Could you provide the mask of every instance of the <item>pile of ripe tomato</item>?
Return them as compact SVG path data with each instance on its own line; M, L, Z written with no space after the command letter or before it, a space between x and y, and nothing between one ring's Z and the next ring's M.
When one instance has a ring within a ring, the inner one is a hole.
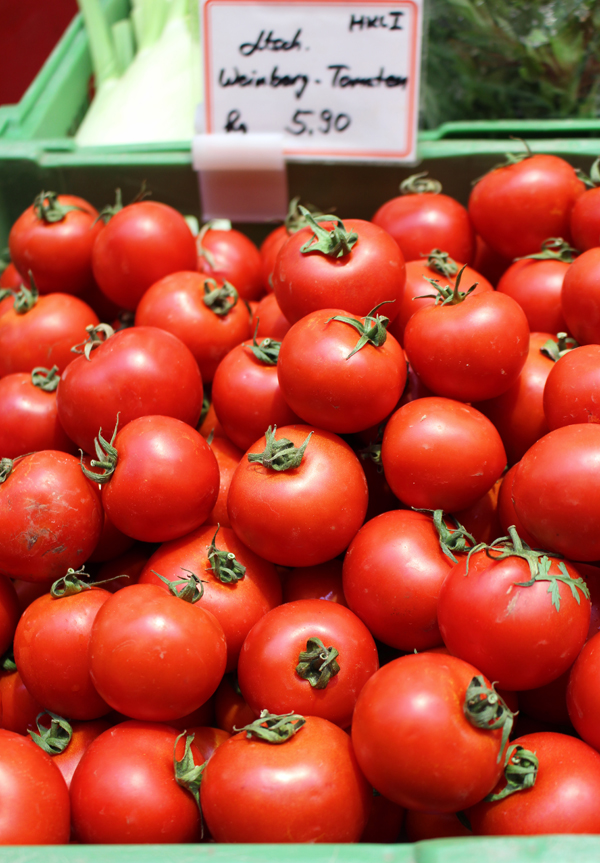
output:
M367 221L319 213L292 201L289 218L258 247L227 223L209 223L195 236L180 213L145 199L99 213L83 199L44 191L11 228L11 259L0 284L0 843L391 842L450 836L600 832L600 256L600 190L559 157L527 154L493 170L474 185L467 209L419 174Z

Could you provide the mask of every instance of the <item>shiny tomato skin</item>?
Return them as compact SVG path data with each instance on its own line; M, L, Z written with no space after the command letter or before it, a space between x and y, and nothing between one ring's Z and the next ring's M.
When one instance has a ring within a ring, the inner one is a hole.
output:
M96 617L92 631L89 652L92 679L99 693L114 709L134 719L163 722L183 716L198 708L211 696L223 676L226 660L226 644L223 629L214 616L197 604L193 605L177 597L168 595L156 585L135 584L118 591L105 603Z
M440 305L423 308L414 314L407 324L404 335L404 345L409 362L426 386L437 395L468 402L478 401L499 396L515 383L526 361L529 342L529 328L525 314L516 301L506 295L495 292L486 292L477 296L467 296L464 301L456 305Z
M102 527L102 508L95 486L83 476L78 459L70 454L48 450L27 455L15 461L12 472L0 487L0 573L28 581L48 582L65 575L69 567L77 568L85 562L97 543Z
M58 205L77 207L65 214L64 218L54 222L48 222L38 216L33 205L23 212L11 228L8 240L11 257L18 271L27 277L32 273L37 288L41 294L60 292L77 295L83 295L93 285L92 262L92 251L94 243L104 226L95 208L82 198L71 195L57 195Z
M550 237L561 237L569 242L571 238L570 229L570 214L577 199L585 190L585 185L578 177L573 167L563 159L552 155L537 154L516 163L494 169L476 183L469 198L468 211L476 232L496 251L507 259L512 259L540 251L542 242Z
M421 257L417 260L408 261L406 265L406 281L401 300L399 312L390 325L390 331L402 345L404 341L404 333L409 320L420 308L434 306L436 291L425 279L434 279L443 288L454 284L454 279L450 280L442 275L436 270L427 265L427 259ZM467 266L461 278L461 284L464 291L476 284L472 294L476 295L488 291L492 291L493 287L489 281L476 270ZM462 264L458 263L457 268L462 269Z
M562 310L569 331L580 345L600 344L600 248L595 247L586 251L570 264L564 278L561 298Z
M0 729L0 810L2 814L0 821L0 845L51 845L68 843L70 832L70 809L68 788L59 770L48 755L31 740L4 729Z
M538 755L539 766L534 786L495 802L481 802L466 813L476 835L595 834L600 833L600 814L596 803L600 781L600 755L586 743L573 737L551 731L528 734L511 741ZM505 784L503 779L494 791L500 790Z
M277 255L281 247L290 235L285 225L280 225L268 234L262 243L259 249L261 260L261 270L263 285L264 289L269 292L273 292L272 280L272 276Z
M366 626L352 611L338 604L319 599L308 599L285 603L270 611L255 624L244 641L238 664L238 682L244 698L257 715L265 708L272 714L283 714L292 711L304 715L319 716L345 729L350 725L356 700L363 686L379 667L376 645ZM310 638L319 638L326 648L333 646L338 652L339 672L331 678L324 689L316 689L296 672L296 668Z
M361 619L379 641L405 651L421 650L443 644L437 622L437 603L441 587L454 563L441 551L439 536L429 515L409 510L395 510L380 515L364 524L351 543L344 559L343 570L344 593L350 607Z
M508 527L512 525L516 528L518 534L522 541L532 548L541 548L542 544L539 540L535 539L524 527L515 510L514 503L512 497L512 489L516 472L519 466L519 461L506 472L502 478L500 489L498 495L498 516L502 530L501 535L508 535Z
M587 190L578 198L571 212L570 225L574 246L582 252L600 246L600 189L596 187Z
M203 437L191 426L177 419L161 416L143 416L131 421L117 435L113 443L118 455L116 468L110 479L102 487L102 503L113 524L126 535L146 542L163 542L178 538L199 527L211 512L217 499L219 487L219 469L214 455Z
M91 743L102 733L110 728L114 723L107 719L97 719L88 721L71 721L72 737L67 747L62 753L52 756L54 763L59 769L69 789L73 774L83 755ZM41 721L42 725L49 727L50 719L47 715Z
M158 328L136 326L116 333L91 352L89 360L83 355L76 358L68 374L63 374L57 393L57 405L60 422L67 433L85 452L94 453L94 440L101 428L104 436L110 438L118 417L120 430L130 421L141 416L152 414L173 417L195 427L200 417L203 394L202 378L195 360L189 349L174 335Z
M161 328L172 333L188 347L196 359L204 382L212 381L218 364L231 349L251 335L250 318L247 308L241 299L231 299L230 307L226 315L217 314L204 303L204 286L208 277L198 272L178 272L169 275L150 286L140 301L136 310L135 325ZM215 284L222 288L222 279Z
M277 257L273 277L273 288L279 305L286 318L293 323L311 312L324 308L341 308L352 314L365 316L382 301L395 301L386 305L386 316L392 320L398 313L400 300L406 277L404 259L397 245L387 232L372 223L356 219L346 219L344 224L348 232L356 231L360 237L349 254L340 258L329 257L320 252L301 253L300 248L314 235L311 228L304 228L292 235L282 247Z
M155 201L142 201L124 207L112 217L98 236L92 251L92 266L95 279L103 293L121 308L134 311L145 291L154 283L170 273L197 269L196 242L183 216L169 206Z
M36 718L45 709L33 697L26 688L18 671L0 674L0 727L27 737L28 730L37 731Z
M428 397L409 402L393 414L385 428L382 447L382 463L386 477L394 494L408 506L450 512L455 512L471 506L489 490L502 473L506 465L506 455L499 435L491 422L478 411L462 402L436 397Z
M205 769L201 790L201 804L208 828L217 842L242 843L288 843L299 842L338 843L357 842L366 823L370 809L372 792L357 765L349 735L325 719L308 716L304 726L290 739L278 746L254 739L248 739L245 733L238 733L218 747Z
M363 687L355 709L352 728L352 740L359 764L369 782L389 799L407 808L425 811L455 812L475 803L489 792L502 774L501 731L475 728L464 715L463 706L467 689L472 679L480 673L476 668L456 657L433 653L422 653L403 656L383 666Z
M76 447L64 431L58 419L56 400L56 392L46 392L32 383L31 374L26 372L17 372L0 378L0 415L2 419L0 426L0 450L5 458L15 458L20 455L40 450L58 450L76 454Z
M262 435L269 426L287 426L301 420L288 404L283 394L279 380L279 362L275 365L265 364L254 356L251 341L245 341L235 347L223 358L216 371L211 392L213 406L218 419L227 436L236 446L245 451ZM257 338L259 346L264 341Z
M162 545L147 562L139 578L139 584L156 584L168 590L156 573L172 582L186 577L186 571L192 571L202 579L204 592L199 605L213 614L223 628L227 644L227 672L235 670L242 645L250 629L267 613L281 603L282 595L280 579L274 566L245 547L232 530L225 527L219 529L215 542L219 550L234 554L236 560L247 569L242 579L234 583L222 583L212 571L208 557L209 550L217 528L212 524L200 528L184 537Z
M531 331L555 333L568 331L562 310L561 300L563 281L570 264L564 261L550 259L546 260L525 259L516 261L509 267L498 282L497 290L513 298L521 307L525 313Z
M600 537L597 527L600 516L600 489L596 480L596 465L600 459L600 426L594 423L568 425L550 432L535 443L521 459L513 481L512 497L517 515L527 531L537 538L542 547L560 554L573 561L594 561L600 559Z
M227 499L230 485L233 474L245 453L226 437L214 437L209 445L217 461L219 469L219 491L217 500L205 523L227 527L231 527L227 510Z
M296 447L301 446L309 434L313 432L299 467L277 472L260 464L248 462L247 453L234 473L228 496L228 512L233 529L241 540L261 557L284 566L306 566L325 562L340 554L348 545L363 522L368 504L367 484L360 462L349 446L336 434L302 425L279 427L275 436L277 440L285 438L292 441ZM264 436L250 448L249 452L262 453L266 443Z
M435 248L446 250L455 259L469 263L473 260L475 249L475 234L466 208L453 198L442 193L405 194L389 200L378 209L372 218L372 222L385 230L394 238L401 250L406 261L414 261Z
M108 729L94 740L86 750L75 771L71 784L72 819L74 832L80 842L97 844L178 843L198 842L200 838L200 815L193 796L176 783L173 765L174 749L178 759L183 756L185 736L174 746L179 732L170 726L149 722L127 721ZM200 754L192 743L191 751L196 764L202 763Z
M33 601L21 616L15 635L14 647L16 664L27 689L45 708L61 716L82 720L96 719L108 713L110 708L98 694L91 680L88 653L91 630L98 611L112 594L98 587L69 596L54 598L48 593Z
M87 325L99 325L99 319L90 306L77 297L62 293L53 293L39 298L35 305L26 312L19 314L12 307L0 317L0 377L16 372L30 372L37 366L48 368L57 365L61 373L75 358L75 354L70 351L73 346L85 340Z
M236 230L222 230L210 228L202 237L201 246L210 254L211 260L200 252L197 269L208 277L225 279L235 287L241 299L251 301L260 299L266 290L263 285L261 256L257 247L247 236Z
M543 393L543 408L548 425L551 430L575 423L600 423L600 406L598 402L598 390L600 386L600 345L591 344L577 347L561 357L551 368Z
M477 402L473 405L490 419L499 432L506 451L509 465L516 464L535 442L550 431L544 409L544 395L546 382L556 363L541 352L541 347L549 340L557 340L548 332L531 332L528 355L520 375L515 382L507 391L492 399Z
M438 605L438 622L444 642L452 654L472 663L502 688L514 691L536 688L549 683L568 669L577 657L587 637L591 610L590 600L578 589L577 600L566 583L557 582L560 608L554 606L547 581L538 581L527 587L531 574L528 562L516 556L494 561L494 552L479 551L471 556L468 564L463 560L453 568L441 588ZM557 562L552 558L549 571L551 575L562 575ZM572 579L580 575L569 562L563 562Z
M293 325L282 341L277 368L277 373L283 396L290 407L304 422L340 434L358 432L385 419L396 406L403 392L407 377L406 360L402 349L394 337L388 334L382 345L368 343L352 354L361 336L353 326L340 320L331 320L337 316L348 317L364 326L365 319L349 315L342 309L329 308L312 312ZM380 311L385 315L385 305Z
M567 694L567 705L569 717L578 734L591 746L597 751L600 750L600 700L598 693L597 681L600 670L600 633L597 633L584 645L571 670L568 683Z

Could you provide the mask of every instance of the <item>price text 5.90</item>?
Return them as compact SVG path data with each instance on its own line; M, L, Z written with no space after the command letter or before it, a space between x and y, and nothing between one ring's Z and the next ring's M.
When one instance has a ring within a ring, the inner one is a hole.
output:
M323 134L328 134L331 132L336 132L341 133L348 129L351 124L351 120L350 116L344 113L336 114L329 109L325 109L320 112L299 109L295 111L289 126L285 126L285 131L296 136L305 135L312 135L316 132Z

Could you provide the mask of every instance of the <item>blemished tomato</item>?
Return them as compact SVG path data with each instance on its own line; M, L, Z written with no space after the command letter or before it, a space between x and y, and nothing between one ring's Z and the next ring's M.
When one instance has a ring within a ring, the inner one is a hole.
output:
M343 224L348 233L357 232L358 240L348 253L341 257L333 257L312 249L303 255L301 248L315 235L311 227L304 228L293 234L281 248L277 258L273 275L273 285L278 304L286 317L292 324L311 312L324 308L340 308L351 314L365 316L381 302L390 301L386 308L386 315L392 320L398 313L400 300L405 281L405 263L400 249L387 232L372 223L356 219L346 219ZM328 232L336 226L336 222L319 222Z
M550 237L561 237L570 242L570 215L577 198L584 193L585 187L572 166L563 159L553 155L536 154L494 169L479 180L474 187L469 198L468 212L477 233L498 253L511 260L515 258L538 252L543 241Z
M363 687L355 709L352 727L352 740L359 765L370 783L389 799L407 808L428 811L456 812L479 801L498 781L503 768L501 730L477 727L470 722L463 709L469 685L480 673L476 668L456 657L433 653L422 653L403 656L383 666Z
M175 418L195 427L200 417L203 394L202 378L196 362L190 350L174 335L158 328L137 326L114 333L90 352L89 359L83 354L75 358L69 372L62 375L57 395L57 405L60 422L71 439L87 453L94 453L94 440L101 428L105 436L112 434L118 416L120 430L130 421L143 415L160 415Z
M506 454L497 430L483 414L462 402L436 397L429 397L409 402L393 414L385 428L381 453L381 457L385 475L394 494L408 506L433 510L441 509L447 512L456 512L472 505L490 489L501 475L506 465Z
M285 470L275 470L247 457L265 452L268 440L264 436L252 446L234 473L228 494L228 511L232 527L240 539L261 557L284 566L306 566L324 562L337 556L347 547L363 522L368 504L367 484L359 459L345 442L335 434L303 425L281 427L270 435L270 451L281 447L281 440L287 440L299 448L310 438L299 465Z
M98 219L98 211L84 199L76 196L42 192L35 201L14 223L9 234L8 243L12 260L20 273L27 278L31 272L40 294L59 292L81 296L93 285L92 263L92 248L103 227L102 219Z
M223 292L224 283L197 272L179 272L167 276L152 285L143 296L136 310L135 325L161 328L178 337L191 351L199 366L203 382L211 382L220 362L231 349L250 336L250 316L244 303L228 285ZM220 292L219 297L213 292Z
M201 229L197 242L198 256L197 269L207 276L226 280L234 286L242 300L258 300L265 292L262 276L262 262L258 247L246 236L235 229L222 229L222 222L213 228L210 222Z
M124 207L113 215L98 236L92 251L92 266L95 279L102 291L121 308L134 311L145 291L158 280L171 273L198 269L195 239L182 215L169 206L155 201L141 201Z
M561 297L562 311L569 331L580 345L595 344L600 343L600 248L594 247L584 252L570 265L564 277Z
M201 833L200 812L192 794L177 783L174 770L174 753L178 760L184 756L185 736L176 743L179 731L169 726L147 722L127 721L110 728L94 740L86 750L76 769L71 782L71 804L73 829L78 840L85 843L108 843L112 844L153 843L157 844L199 842ZM192 742L191 751L195 763L200 765L203 759Z
M96 488L82 473L78 459L70 454L48 450L31 454L15 460L10 473L0 485L0 573L28 581L48 582L65 575L69 567L76 569L84 563L97 544L102 527L102 507Z
M577 423L600 423L600 404L598 404L598 391L600 384L600 344L589 344L570 350L551 366L543 392L543 410L550 430Z
M600 516L600 488L597 483L595 466L600 458L600 425L594 423L584 424L579 423L562 427L550 432L535 443L522 458L514 476L512 496L516 513L527 531L537 538L542 547L560 554L573 561L594 561L600 559L600 534L597 529Z
M0 729L0 810L2 814L0 820L0 845L32 845L65 844L69 841L70 829L70 808L68 788L60 771L49 756L32 741L6 729Z
M270 611L253 626L245 640L239 657L238 682L244 698L257 715L265 708L271 713L282 714L292 711L311 716L319 716L345 729L350 725L356 700L363 686L379 667L376 645L367 627L352 611L338 604L319 599L308 599L285 603Z
M214 692L224 673L226 661L226 642L222 627L211 613L198 605L168 594L159 586L147 584L135 584L118 591L102 606L94 621L89 650L92 680L100 695L116 710L134 719L163 722L186 715L204 703Z
M537 756L539 763L534 786L494 802L481 802L466 813L476 835L526 835L549 834L596 834L600 832L600 813L596 802L600 787L600 755L586 743L571 736L554 732L542 732L524 735L511 741ZM506 783L502 779L494 793L502 790Z
M286 843L295 842L342 843L358 841L366 823L370 808L372 792L358 767L348 734L323 718L309 716L303 726L289 739L277 745L248 737L246 733L238 733L218 747L206 766L201 787L201 806L208 827L216 842L251 842Z
M386 333L386 305L366 318L350 316L342 309L328 308L312 312L293 325L282 341L277 368L277 374L283 397L292 410L307 423L339 434L358 432L385 419L395 408L403 392L407 377L406 360L402 349L394 337Z
M49 592L32 602L22 615L15 633L14 650L17 667L28 690L46 709L61 716L82 720L96 719L108 713L110 708L98 694L91 680L88 650L92 626L99 609L112 596L109 592L98 587L55 598Z

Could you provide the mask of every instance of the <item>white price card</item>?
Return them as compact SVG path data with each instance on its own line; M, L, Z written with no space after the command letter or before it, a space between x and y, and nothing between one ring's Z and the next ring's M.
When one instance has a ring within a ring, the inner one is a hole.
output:
M284 135L284 154L291 158L415 161L416 155L423 0L230 0L201 0L204 59L206 133L240 135L258 133L279 133Z

